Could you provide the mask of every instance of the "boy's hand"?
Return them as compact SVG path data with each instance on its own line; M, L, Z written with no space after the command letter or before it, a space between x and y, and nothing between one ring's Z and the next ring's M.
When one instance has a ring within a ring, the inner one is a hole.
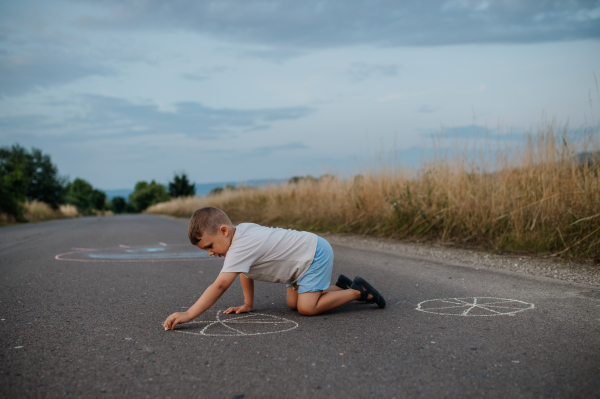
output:
M171 315L165 320L164 325L164 327L167 331L168 329L173 330L176 325L181 323L185 323L191 320L192 318L186 313L188 312L176 312Z
M240 273L236 272L224 272L219 274L214 283L209 286L195 304L190 307L186 312L180 312L174 313L167 318L163 324L163 328L173 330L176 325L182 323L186 323L202 314L207 310L218 300Z
M237 313L235 314L250 312L252 309L253 308L249 306L244 304L244 305L237 307L231 307L223 312L225 313L223 314Z

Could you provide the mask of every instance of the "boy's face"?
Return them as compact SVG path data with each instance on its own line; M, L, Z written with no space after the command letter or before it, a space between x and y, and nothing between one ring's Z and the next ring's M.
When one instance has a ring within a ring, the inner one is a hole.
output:
M231 244L235 230L233 226L222 225L216 234L211 235L206 233L196 245L199 248L207 251L210 256L219 256L217 257L225 256Z

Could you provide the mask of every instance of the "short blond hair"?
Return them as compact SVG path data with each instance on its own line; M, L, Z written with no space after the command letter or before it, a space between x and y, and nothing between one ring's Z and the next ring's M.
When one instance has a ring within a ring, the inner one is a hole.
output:
M205 207L195 211L190 220L188 228L188 236L192 245L197 245L202 238L203 235L208 234L216 234L218 231L220 226L225 225L232 226L232 223L224 211L214 207Z

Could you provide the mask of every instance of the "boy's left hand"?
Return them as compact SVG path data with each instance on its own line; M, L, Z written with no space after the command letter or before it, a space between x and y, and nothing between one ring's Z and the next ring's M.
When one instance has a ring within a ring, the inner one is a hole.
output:
M176 325L181 323L185 323L191 320L191 317L186 313L188 312L176 312L171 315L165 320L164 324L164 328L167 329L173 330Z
M237 307L231 307L223 312L225 313L223 314L237 313L235 314L250 312L252 309L253 308L249 306L244 304L244 305Z

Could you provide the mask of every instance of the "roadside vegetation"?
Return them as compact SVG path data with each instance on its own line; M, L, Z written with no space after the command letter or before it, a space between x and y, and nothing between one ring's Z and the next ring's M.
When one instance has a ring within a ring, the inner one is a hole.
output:
M32 222L83 215L102 214L110 213L109 205L106 200L106 196L102 191L95 189L86 181L78 178L71 182L65 177L59 176L57 167L52 163L50 156L35 148L30 151L16 144L12 146L0 147L0 224Z
M451 155L441 156L413 172L387 164L380 164L361 174L347 178L328 175L318 178L292 178L288 184L264 188L238 189L226 188L205 197L180 198L151 206L146 212L190 217L193 211L203 206L214 206L222 209L236 222L254 222L266 225L324 232L352 233L424 241L434 241L452 245L481 247L494 250L550 254L575 258L600 256L600 136L598 128L574 132L565 127L559 128L554 124L547 124L536 131L530 132L523 143L510 148L500 139L490 148L470 150L471 156Z
M122 197L116 197L109 200L104 192L94 187L84 179L77 178L72 181L65 177L59 175L57 167L52 162L50 156L35 148L28 150L17 144L0 148L0 225L27 222L35 222L47 220L80 216L99 215L111 215L115 213L132 213L144 211L148 206L182 196L195 195L194 185L190 183L185 173L175 175L168 188L154 181L147 183L142 181L137 183L134 191L129 197L129 201Z
M180 175L174 174L173 181L169 182L168 189L163 185L158 183L153 180L149 183L145 181L140 181L135 185L134 192L129 195L129 201L131 205L131 209L136 212L142 212L151 206L162 202L169 201L173 198L185 198L195 195L195 184L191 184L188 179L186 173Z

